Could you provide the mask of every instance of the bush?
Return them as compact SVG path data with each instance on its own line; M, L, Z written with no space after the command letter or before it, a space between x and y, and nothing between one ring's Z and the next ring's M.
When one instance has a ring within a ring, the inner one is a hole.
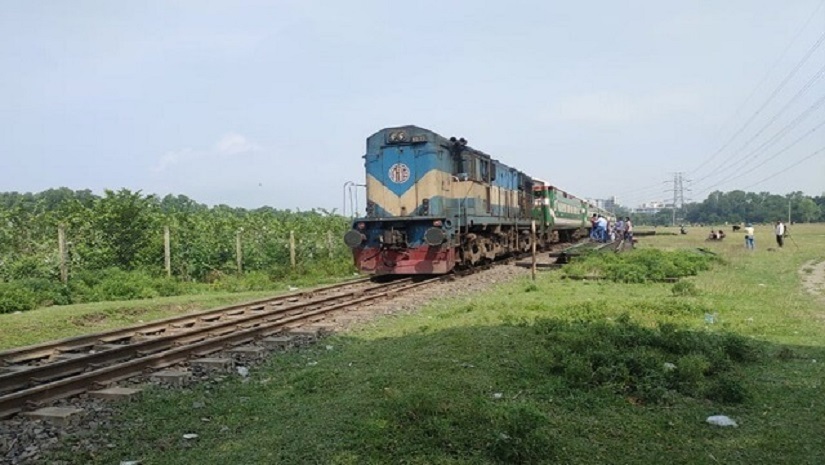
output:
M671 292L676 296L698 296L699 292L694 283L687 281L681 281L676 283L675 283L671 289Z
M663 251L656 249L642 249L620 254L588 254L566 266L563 271L566 276L577 277L592 275L618 282L641 283L695 275L700 271L709 269L712 263L720 260L714 256L690 251Z
M14 282L34 293L38 306L63 305L67 305L72 303L72 299L71 292L69 287L54 279L38 278L31 278Z
M106 271L105 275L98 286L93 289L96 301L111 300L128 300L159 297L159 293L154 289L152 278L145 274L140 272L128 272L113 268Z
M16 280L31 278L48 279L57 277L56 265L46 257L29 255L31 256L22 256L10 262L7 266L7 279L11 281Z
M37 298L35 294L18 283L0 283L0 314L31 310L37 307Z
M707 333L681 329L671 324L662 325L658 328L646 328L633 323L624 316L614 323L577 321L539 320L534 329L544 340L549 353L544 364L551 372L560 376L569 389L578 390L603 389L620 395L629 396L642 403L656 403L667 402L679 395L725 402L740 402L747 397L747 392L735 375L735 363L758 360L760 353L749 340L735 335Z
M232 275L221 275L212 285L213 289L217 290L233 292L253 291L274 289L275 284L268 274L261 272L249 272L240 276Z

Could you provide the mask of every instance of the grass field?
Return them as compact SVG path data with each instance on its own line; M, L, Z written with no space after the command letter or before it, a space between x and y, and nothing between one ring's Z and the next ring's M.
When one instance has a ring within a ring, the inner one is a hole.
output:
M124 405L116 429L106 432L113 447L93 456L72 455L67 447L55 457L73 463L117 463L121 460L139 460L146 464L205 464L314 463L325 464L660 463L825 464L825 336L825 304L801 289L798 270L807 260L825 261L825 225L793 226L793 242L776 251L769 226L758 227L756 251L745 251L739 233L718 244L703 241L708 231L694 229L686 236L642 237L639 247L680 248L704 247L718 253L725 261L690 279L692 292L674 292L674 284L629 284L562 280L559 271L541 273L535 284L525 280L499 286L480 296L436 302L414 315L384 319L362 330L328 339L315 347L273 357L246 380L234 376L222 383L178 391L150 389L142 400ZM738 421L738 428L710 427L704 419L721 413ZM186 432L200 435L194 442L181 439Z

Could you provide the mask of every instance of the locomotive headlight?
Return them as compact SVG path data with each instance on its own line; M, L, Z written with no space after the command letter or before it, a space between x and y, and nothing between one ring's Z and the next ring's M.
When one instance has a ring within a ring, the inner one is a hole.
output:
M424 235L424 240L428 245L433 246L438 246L442 244L446 241L446 234L442 229L433 227L427 230Z
M400 130L398 131L390 132L389 135L389 141L392 142L398 143L399 142L403 142L407 140L407 134L404 130Z
M350 248L354 248L360 246L366 239L365 235L355 230L350 230L345 234L344 239L345 244Z

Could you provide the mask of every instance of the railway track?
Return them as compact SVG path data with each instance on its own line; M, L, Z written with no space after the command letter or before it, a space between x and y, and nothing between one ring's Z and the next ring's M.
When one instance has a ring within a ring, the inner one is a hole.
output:
M456 279L494 266L502 262L495 262L451 275L426 278L403 278L384 283L375 283L366 278L333 285L166 319L116 330L49 342L0 352L0 420L59 399L74 396L90 390L102 388L122 380L146 374L220 351L247 344L267 337L299 332L301 328L361 306L446 279ZM508 263L530 255L521 254L502 261Z
M5 365L0 378L0 418L6 418L51 401L80 394L88 390L107 386L115 382L188 361L192 357L202 357L215 352L252 342L257 339L280 334L323 319L336 312L340 312L428 284L441 278L418 280L407 278L381 284L371 283L368 279L214 310L170 319L121 330L95 334L2 352L0 356Z

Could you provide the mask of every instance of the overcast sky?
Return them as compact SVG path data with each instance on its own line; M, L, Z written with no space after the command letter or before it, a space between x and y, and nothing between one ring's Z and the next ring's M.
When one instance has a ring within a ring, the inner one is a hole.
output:
M342 185L347 181L364 182L363 158L366 137L384 127L415 124L448 136L459 136L501 161L587 198L615 196L625 206L672 197L673 172L684 172L685 197L702 201L712 189L823 194L825 183L825 126L825 86L825 7L822 0L590 1L274 1L4 1L0 4L0 191L37 191L60 186L95 190L126 188L160 194L184 194L204 203L251 207L269 205L279 208L342 208Z

